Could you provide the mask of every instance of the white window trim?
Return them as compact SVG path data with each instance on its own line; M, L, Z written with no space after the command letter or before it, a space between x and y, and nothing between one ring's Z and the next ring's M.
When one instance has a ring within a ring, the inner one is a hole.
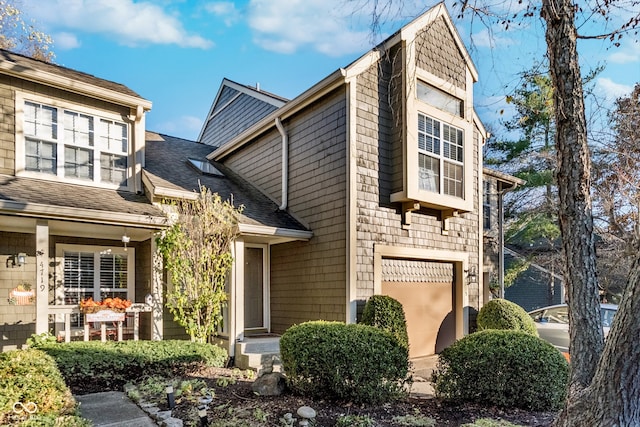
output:
M476 167L473 148L473 95L471 90L463 90L415 66L411 61L413 50L409 48L408 70L405 74L405 103L406 107L404 137L404 189L400 192L391 195L391 202L418 201L422 205L440 210L449 210L467 212L473 211L474 194L473 189L473 172ZM463 168L463 198L443 194L419 189L418 112L462 130L464 135ZM427 104L417 98L417 79L446 92L462 100L464 104L464 112L463 117L457 116ZM473 87L467 72L467 87Z
M102 188L119 189L131 191L134 187L135 176L133 172L134 158L132 151L132 124L121 115L108 111L101 110L78 104L73 103L58 99L44 96L16 91L15 100L15 170L16 176L21 176L45 180L93 186ZM58 152L64 152L63 128L64 116L64 110L85 114L94 117L94 147L88 147L77 145L72 146L82 148L91 148L94 152L94 175L93 180L81 179L64 176L64 156L58 156L57 163L57 171L55 175L26 170L26 140L24 132L24 109L25 101L55 107L63 110L63 114L58 114L58 129L59 139L58 144L62 144L62 148L58 147ZM126 156L127 160L127 182L126 186L101 181L101 174L100 153L116 154L113 152L100 149L99 135L96 130L100 127L99 119L110 120L125 124L127 128L127 138L128 144Z
M55 304L60 296L58 292L63 293L64 285L64 252L82 252L93 253L95 255L105 251L109 251L113 254L123 255L127 255L127 299L135 302L135 248L128 247L125 251L124 247L84 245L62 244L56 244L56 283L61 283L61 287L56 286ZM100 299L100 287L95 285L99 283L99 275L94 276L94 300ZM94 265L99 266L99 263Z

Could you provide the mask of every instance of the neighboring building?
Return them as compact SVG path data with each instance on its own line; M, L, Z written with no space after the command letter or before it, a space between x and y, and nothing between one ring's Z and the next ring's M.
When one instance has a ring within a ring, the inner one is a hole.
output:
M145 151L145 114L152 104L124 86L86 74L0 50L0 100L2 107L2 126L0 130L0 258L0 351L22 346L31 334L52 331L62 333L66 317L73 327L80 327L83 319L77 314L69 315L80 299L90 296L97 299L116 296L142 302L147 294L154 294L153 315L142 315L142 338L161 338L162 323L152 321L162 309L161 282L153 267L159 260L155 257L153 234L164 224L164 214L144 196L141 177ZM33 298L10 298L23 288L31 288Z
M246 341L252 334L281 333L293 324L316 319L356 322L366 299L375 294L387 294L403 302L408 322L411 357L432 355L467 333L472 315L483 304L485 292L482 276L481 147L487 135L473 110L473 86L478 74L443 4L439 5L414 20L373 50L322 80L299 96L261 117L249 113L250 125L230 139L211 142L217 126L211 122L226 109L243 115L244 108L233 109L231 86L247 106L260 90L224 81L201 135L203 141L218 147L207 157L255 187L309 231L309 237L287 242L278 237L242 233L235 250L236 261L230 285L230 303L225 332L232 355L235 351L233 343ZM274 96L266 94L259 105L269 107Z
M483 171L482 194L482 219L484 248L483 273L483 281L486 285L484 299L486 301L493 297L504 297L503 290L505 265L504 254L500 249L504 247L504 232L503 227L504 205L503 201L505 193L514 190L518 185L523 185L525 181L507 174L484 167Z

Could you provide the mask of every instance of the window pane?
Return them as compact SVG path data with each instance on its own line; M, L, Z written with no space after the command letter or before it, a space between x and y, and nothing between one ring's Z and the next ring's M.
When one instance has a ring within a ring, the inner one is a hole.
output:
M105 120L101 120L100 129L101 149L108 151L120 153L127 153L128 149L127 128L125 124Z
M419 154L419 189L435 192L439 192L440 185L440 181L439 160L430 156L420 153Z
M93 289L94 283L94 257L93 253L70 252L64 252L64 287L67 289L80 288L89 289Z
M51 174L56 174L57 164L57 144L38 140L26 139L25 144L25 170Z
M445 161L443 165L443 178L444 176L443 185L444 185L443 192L445 194L457 197L463 197L463 166L455 164Z
M461 117L463 116L463 101L447 93L418 80L417 89L417 98L426 103L442 110Z
M436 154L440 154L440 122L423 115L419 113L418 120L418 148L421 150Z
M114 184L126 185L127 161L127 157L110 154L103 154L101 156L101 177L102 181L116 183Z
M24 113L24 129L25 135L32 136L37 136L46 139L57 139L57 109L53 107L43 105L29 102L25 102Z
M461 130L457 129L443 123L443 157L461 162L463 161L463 134Z
M89 179L93 179L93 151L76 147L65 147L65 176L78 178Z
M116 254L101 254L100 259L100 288L123 289L127 289L127 256Z
M93 139L94 135L93 122L93 118L89 116L69 111L65 111L65 143L69 144L87 146L93 146L94 142Z

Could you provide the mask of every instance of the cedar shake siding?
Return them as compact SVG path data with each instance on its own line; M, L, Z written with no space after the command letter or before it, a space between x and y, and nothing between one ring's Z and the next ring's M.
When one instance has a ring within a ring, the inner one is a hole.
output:
M20 284L29 284L34 291L36 284L35 247L35 236L31 234L16 233L0 231L0 352L18 349L24 347L26 341L35 331L36 310L35 303L24 305L14 305L9 302L9 293ZM27 253L27 262L21 267L13 267L9 258L19 253Z
M478 199L478 139L468 134L465 140L473 145L473 158L465 160L465 167L473 169L473 211L449 218L449 232L444 234L440 211L424 208L413 212L410 227L403 227L400 207L389 203L390 189L397 188L399 179L397 170L402 154L402 144L398 142L402 134L403 121L392 119L399 109L388 107L388 87L395 87L388 84L388 75L382 75L381 70L387 72L390 68L376 64L360 75L357 80L357 125L356 130L357 156L356 246L357 301L363 302L374 294L374 245L452 251L469 254L469 268L479 272ZM455 70L455 76L442 75L449 80L464 86L466 67L459 54L441 57L437 68L444 70ZM432 32L440 33L446 30L447 38L434 40L430 40L428 45L421 48L421 55L430 58L429 49L441 50L445 46L454 45L447 29L440 29L437 22L420 34L425 38ZM477 309L480 304L477 282L475 286L468 286L469 305ZM414 77L408 76L407 80L411 82ZM399 73L394 69L393 74Z
M219 147L241 133L276 109L275 106L229 87L224 87L221 93L216 106L208 121L200 142L215 147Z
M2 116L2 121L0 124L0 174L13 175L15 172L15 92L7 84L0 83L0 112ZM0 77L0 82L6 79L5 77Z
M288 211L313 231L313 238L308 242L294 242L271 246L271 275L270 280L271 326L273 332L282 333L291 325L313 319L336 320L344 321L346 308L346 141L346 102L344 88L340 88L282 122L289 137L289 182ZM279 202L281 198L281 138L278 132L269 132L226 160L225 164L254 184L258 186L270 197Z
M449 28L444 21L444 18L439 18L418 34L415 41L416 45L416 63L418 67L423 69L460 88L466 90L466 78L467 64L458 47L455 43L454 39Z

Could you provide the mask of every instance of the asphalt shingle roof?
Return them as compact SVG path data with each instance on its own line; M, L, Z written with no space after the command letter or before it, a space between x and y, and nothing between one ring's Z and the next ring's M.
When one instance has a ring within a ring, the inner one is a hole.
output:
M62 207L80 208L100 211L158 217L164 217L162 211L152 205L148 199L143 195L122 191L30 178L5 175L0 175L0 200L28 204L37 204Z
M218 163L211 162L219 171L223 173L224 177L205 175L188 164L188 159L191 158L208 162L205 156L211 153L212 147L204 144L152 132L147 132L146 141L146 164L144 168L153 185L162 187L190 191L197 191L200 183L205 186L211 191L217 193L224 199L232 199L234 206L244 205L240 223L305 231L307 229L287 213L279 210L275 203L258 190L229 169Z
M27 69L42 71L72 79L128 95L140 98L140 95L122 84L99 78L89 74L55 64L49 63L29 57L5 50L0 49L0 61L8 61L14 63L16 67L20 67Z

